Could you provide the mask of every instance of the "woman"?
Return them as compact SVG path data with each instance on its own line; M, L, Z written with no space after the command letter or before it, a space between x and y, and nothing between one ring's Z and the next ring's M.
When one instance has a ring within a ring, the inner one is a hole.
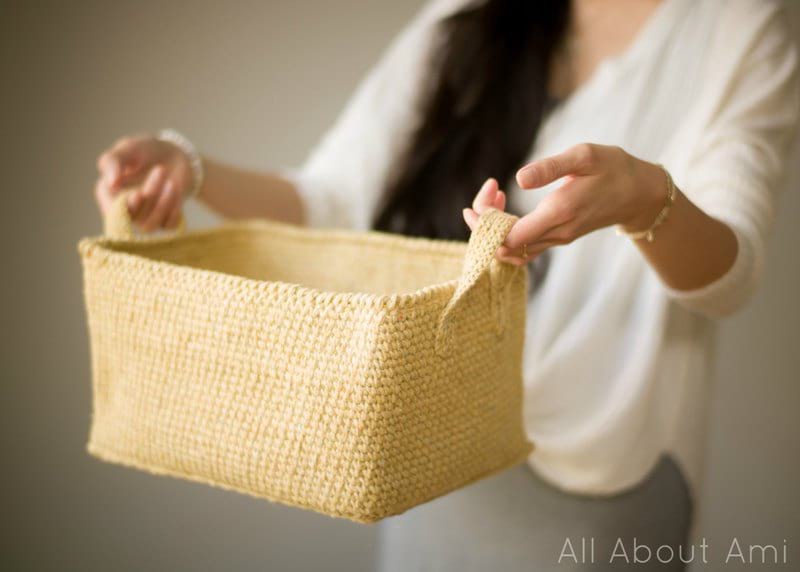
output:
M189 141L175 134L124 138L100 156L96 197L103 212L122 187L138 187L129 198L129 211L145 232L177 225L182 201L192 194L226 217L267 217L293 223L381 230L439 238L464 239L485 208L509 209L521 216L497 256L513 265L535 261L525 352L525 423L536 449L529 463L388 520L382 527L380 567L387 570L566 570L592 563L598 569L623 567L634 559L634 541L651 549L647 566L679 570L692 555L685 543L692 518L692 494L699 492L715 318L734 312L751 295L760 275L786 150L798 117L796 58L777 3L753 0L584 0L539 2L440 0L429 3L395 41L301 170L270 173L247 172L198 155Z

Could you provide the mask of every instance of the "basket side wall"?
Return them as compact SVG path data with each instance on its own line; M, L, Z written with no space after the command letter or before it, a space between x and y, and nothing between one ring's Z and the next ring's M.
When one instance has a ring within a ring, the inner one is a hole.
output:
M381 316L356 304L334 307L261 288L257 283L219 274L204 272L86 248L84 255L85 292L92 350L94 402L89 451L98 457L160 473L184 477L339 516L364 520L370 467L362 460L369 434L364 430L372 406L365 385L370 383L371 353Z
M522 421L522 385L521 366L525 321L526 277L519 271L508 288L504 332L499 338L491 318L488 276L483 278L465 301L465 310L456 322L450 352L443 358L434 352L434 342L437 320L444 303L435 300L396 312L385 320L374 356L382 374L370 433L375 438L370 444L375 453L375 469L370 480L371 496L382 503L374 512L386 515L395 514L524 460L532 449L526 437Z

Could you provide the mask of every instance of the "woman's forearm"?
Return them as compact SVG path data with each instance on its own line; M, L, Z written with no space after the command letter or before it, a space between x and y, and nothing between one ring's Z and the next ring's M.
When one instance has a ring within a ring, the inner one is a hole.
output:
M204 157L204 168L205 174L198 198L212 210L227 218L245 218L260 217L295 224L302 224L304 220L303 206L299 195L293 183L276 174L259 172L235 167Z
M737 256L738 248L737 239L730 227L705 213L678 190L668 217L663 224L658 227L655 241L639 240L633 241L666 285L677 290L690 290L706 286L722 276L732 267ZM649 176L654 187L659 188L664 176L656 166ZM654 206L657 213L658 202Z

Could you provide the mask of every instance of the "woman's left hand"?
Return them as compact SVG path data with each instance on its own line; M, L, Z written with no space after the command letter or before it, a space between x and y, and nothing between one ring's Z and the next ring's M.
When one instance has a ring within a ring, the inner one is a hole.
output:
M648 228L663 206L667 191L667 183L665 175L659 166L636 158L618 147L583 143L570 148L563 153L532 162L520 169L517 174L517 181L521 189L535 189L563 178L563 183L541 200L533 211L520 218L510 231L503 246L496 252L499 259L518 265L532 260L549 247L567 244L588 233L612 225L621 225L625 230L636 231ZM494 179L489 179L477 194L471 209L464 209L464 218L471 229L475 229L480 213L491 207L501 210L505 209L505 196Z

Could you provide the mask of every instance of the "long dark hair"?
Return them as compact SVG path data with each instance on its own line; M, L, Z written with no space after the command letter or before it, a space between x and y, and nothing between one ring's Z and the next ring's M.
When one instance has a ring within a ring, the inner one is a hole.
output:
M487 0L472 4L441 21L441 44L432 61L429 90L423 99L422 120L388 183L383 204L375 221L375 229L415 236L460 240L468 238L468 229L462 219L461 208L469 205L480 186L490 176L496 177L502 187L509 182L530 151L549 102L548 87L551 63L568 25L571 0Z

